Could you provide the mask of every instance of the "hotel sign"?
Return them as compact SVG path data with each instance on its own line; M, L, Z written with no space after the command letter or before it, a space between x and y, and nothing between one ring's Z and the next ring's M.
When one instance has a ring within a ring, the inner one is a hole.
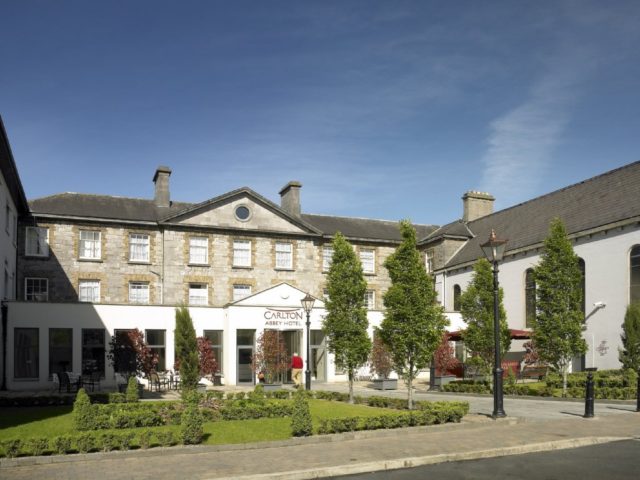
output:
M265 323L265 328L276 329L301 329L303 326L303 309L267 308L264 313Z

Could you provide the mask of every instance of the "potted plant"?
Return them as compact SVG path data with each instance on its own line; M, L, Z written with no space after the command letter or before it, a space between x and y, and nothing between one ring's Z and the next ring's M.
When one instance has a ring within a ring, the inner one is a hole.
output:
M434 354L434 360L435 366L433 386L436 389L458 378L452 374L448 374L448 371L456 367L460 362L454 357L454 349L449 340L448 334L445 331L439 345Z
M131 330L127 330L117 331L110 341L107 356L115 371L120 374L126 379L133 377L139 377L144 376L148 378L151 372L155 370L159 361L157 353L153 352L144 339L144 335L138 328ZM144 386L138 381L139 396L142 397Z
M371 370L377 377L372 380L374 388L380 390L392 390L397 389L397 379L390 379L389 375L393 369L392 359L388 349L378 334L374 334L374 339L370 356Z
M215 377L218 372L218 365L209 339L205 337L198 337L197 339L199 358L200 377L208 380L215 385ZM199 392L206 392L206 385L202 383L198 383L197 388Z
M256 346L256 350L252 358L252 362L251 366L254 373L258 376L262 373L264 380L263 386L266 391L280 389L282 384L279 378L289 370L290 362L289 352L287 352L283 334L275 330L264 330L258 338Z

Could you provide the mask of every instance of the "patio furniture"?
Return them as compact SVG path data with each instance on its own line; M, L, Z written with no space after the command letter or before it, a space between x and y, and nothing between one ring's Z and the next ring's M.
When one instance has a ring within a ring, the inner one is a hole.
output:
M59 393L66 389L66 393L71 393L72 389L73 389L77 392L82 385L80 375L74 375L72 380L68 372L61 372L59 375Z
M98 389L100 391L100 386L101 376L100 372L95 371L88 375L84 375L81 377L82 381L82 385L89 388L90 386L92 393L97 385Z
M154 373L150 373L148 380L149 391L153 391L154 386L158 392L165 389L169 387L169 382L167 378L161 377L158 373L152 372Z

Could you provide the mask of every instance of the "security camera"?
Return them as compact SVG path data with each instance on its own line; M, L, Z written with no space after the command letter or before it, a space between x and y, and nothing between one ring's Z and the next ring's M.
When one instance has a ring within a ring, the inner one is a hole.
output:
M606 303L602 301L598 301L593 304L595 308L599 309L604 308L606 307Z

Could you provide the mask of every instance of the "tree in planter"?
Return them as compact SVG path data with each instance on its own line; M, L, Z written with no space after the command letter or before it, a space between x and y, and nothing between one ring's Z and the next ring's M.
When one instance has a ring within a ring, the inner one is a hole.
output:
M388 348L383 342L378 329L375 330L373 343L370 356L371 372L377 375L381 379L387 379L393 368L393 364L391 354Z
M147 376L156 369L158 362L158 355L147 345L142 332L138 328L131 330L116 331L109 344L109 350L107 357L114 368L115 372L121 373L127 376Z
M622 364L624 369L632 369L636 371L640 370L640 303L633 303L628 306L625 315L624 321L622 327L623 333L621 334L622 346L619 350L619 360Z
M368 325L367 312L364 303L367 286L363 273L361 264L352 247L339 231L334 237L332 243L333 253L331 266L328 273L327 282L328 297L325 301L325 307L327 314L323 322L323 329L326 335L328 350L334 354L335 362L337 367L347 372L349 384L349 404L354 402L353 384L356 371L367 362L371 348L371 341L367 333Z
M455 351L449 340L449 335L444 331L440 342L434 354L434 361L436 370L435 374L440 376L447 375L447 371L456 367L459 363L458 359L455 356Z
M213 377L218 370L218 365L209 339L205 337L198 337L197 339L199 358L199 362L200 376L209 378L213 383Z
M384 296L385 313L380 330L381 338L390 350L396 372L404 379L408 387L408 408L413 410L413 383L419 371L427 367L431 361L448 323L443 313L443 308L438 304L431 276L426 272L425 267L417 248L416 231L409 221L403 220L399 226L403 240L396 250L385 262L392 284Z
M184 306L180 306L176 308L176 326L174 333L176 364L179 371L183 391L188 391L195 390L200 378L200 372L198 346L192 320L188 309Z
M252 358L252 369L256 374L263 373L265 377L265 383L272 384L277 382L280 375L286 373L289 368L291 359L287 351L283 333L276 330L264 330L257 339L256 350Z
M470 284L460 297L461 306L460 310L463 320L467 326L463 334L463 340L472 357L470 364L478 367L482 375L490 375L495 356L494 335L494 292L492 267L488 259L482 258L474 264L474 270ZM498 292L499 306L500 338L500 346L503 353L509 351L511 340L505 310L502 302L504 294L501 287Z
M582 309L582 275L579 265L579 259L574 251L562 221L556 218L551 222L549 234L545 240L540 262L534 271L536 280L536 304L537 312L533 327L533 337L540 357L556 369L563 376L563 396L566 396L568 370L574 356L586 353L587 345L582 336L584 317Z

